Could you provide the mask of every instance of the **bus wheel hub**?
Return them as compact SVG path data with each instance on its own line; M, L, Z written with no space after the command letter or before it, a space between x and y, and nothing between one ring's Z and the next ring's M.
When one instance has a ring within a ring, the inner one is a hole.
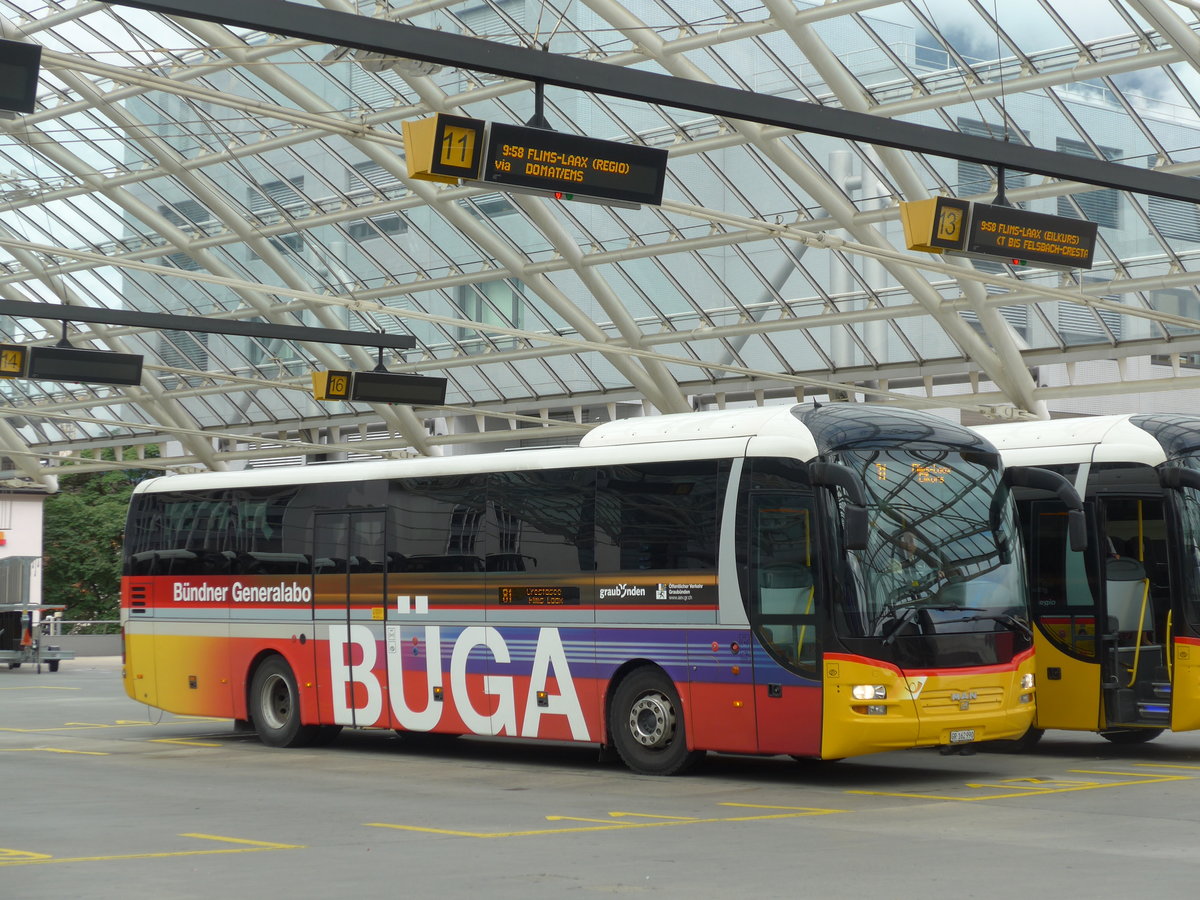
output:
M674 731L675 723L674 711L668 700L660 694L652 693L639 698L632 706L629 717L630 731L637 742L646 747L661 747L668 743Z

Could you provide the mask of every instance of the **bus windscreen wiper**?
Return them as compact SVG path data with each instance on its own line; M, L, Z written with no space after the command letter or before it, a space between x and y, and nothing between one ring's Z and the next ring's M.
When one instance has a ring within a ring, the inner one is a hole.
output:
M876 617L875 624L877 628L890 618L894 624L882 643L886 646L894 643L898 636L902 625L913 618L913 614L921 610L941 612L985 612L982 608L923 602L929 598L913 598L905 601L896 601L885 606ZM972 621L978 618L973 616L964 618L965 621Z
M989 620L998 622L1023 636L1027 639L1032 640L1033 634L1030 625L1023 620L1006 613L990 614L965 617L961 621L980 621Z
M888 617L897 618L896 614L897 610L912 609L925 609L944 612L959 610L971 612L984 612L985 608L960 606L955 604L939 603L933 599L933 594L917 597L911 597L906 600L897 600L887 604L882 608L876 618L877 623Z

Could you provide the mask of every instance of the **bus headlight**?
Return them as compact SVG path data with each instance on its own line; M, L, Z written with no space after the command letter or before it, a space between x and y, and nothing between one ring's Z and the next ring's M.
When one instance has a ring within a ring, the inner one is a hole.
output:
M1033 689L1035 684L1035 675L1032 673L1023 674L1020 685L1021 690L1027 691Z
M886 685L854 685L852 688L852 697L856 700L879 700L886 699L887 695Z

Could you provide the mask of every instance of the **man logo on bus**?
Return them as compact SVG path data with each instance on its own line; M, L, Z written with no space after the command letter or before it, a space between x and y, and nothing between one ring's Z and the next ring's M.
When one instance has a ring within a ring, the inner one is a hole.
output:
M970 701L978 699L978 695L977 691L966 691L962 692L956 692L952 693L950 698L952 702L959 702L959 709L964 711L970 709Z

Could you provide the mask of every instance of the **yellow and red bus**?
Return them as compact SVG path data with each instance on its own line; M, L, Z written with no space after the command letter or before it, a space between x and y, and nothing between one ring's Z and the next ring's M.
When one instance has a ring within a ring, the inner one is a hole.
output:
M1017 492L1027 551L1037 649L1039 691L1034 728L1020 744L1031 746L1046 728L1096 732L1113 743L1129 744L1150 741L1167 729L1180 732L1200 728L1200 417L1173 415L1117 415L986 426L975 429L999 449L1008 467L1035 466L1056 471L1072 482L1085 503L1089 532L1086 549L1074 550L1066 539L1062 502L1041 492L1022 489Z
M133 699L179 714L225 717L251 724L266 745L291 746L331 740L343 727L591 742L615 750L636 773L681 772L706 751L836 758L900 748L959 746L1025 734L1034 716L1034 664L1016 511L996 451L974 432L929 414L880 406L841 404L820 407L784 406L620 420L597 427L576 447L160 477L141 483L132 498L126 537L122 601L126 689Z

